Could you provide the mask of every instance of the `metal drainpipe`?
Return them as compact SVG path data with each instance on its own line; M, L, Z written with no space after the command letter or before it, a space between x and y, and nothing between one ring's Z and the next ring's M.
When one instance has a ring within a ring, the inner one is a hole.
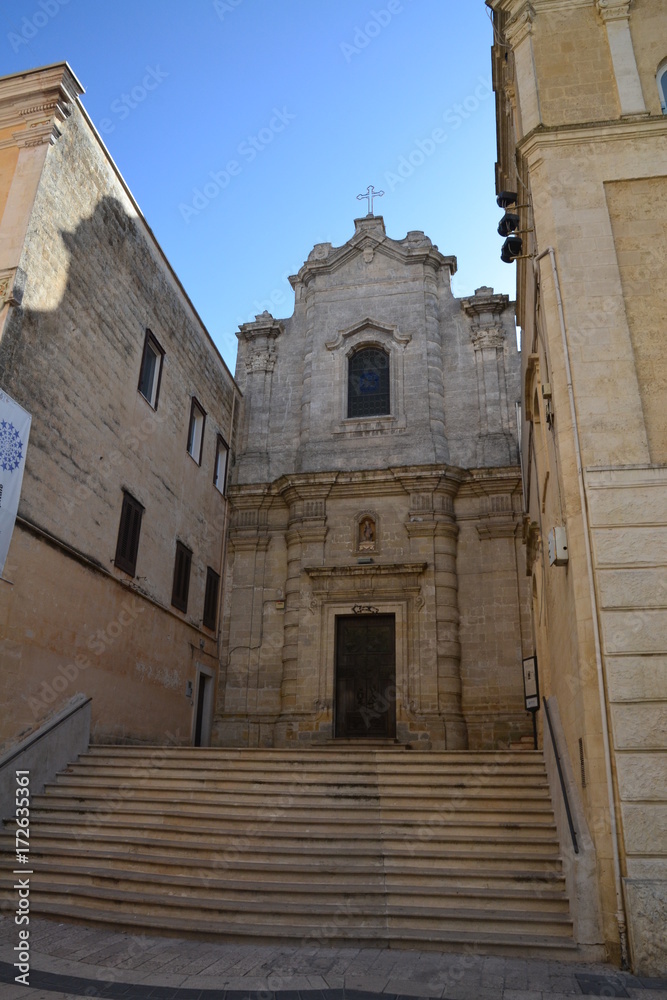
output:
M610 815L614 875L616 898L616 916L619 932L622 966L629 968L626 920L623 900L617 827L617 817L612 775L611 752L608 725L605 689L598 618L598 609L595 588L589 532L589 523L583 473L578 425L573 389L569 349L557 266L554 248L550 246L534 258L534 269L538 270L538 262L549 254L552 268L564 354L568 392L573 428L579 491L583 524L593 628L597 678L600 703L606 777Z

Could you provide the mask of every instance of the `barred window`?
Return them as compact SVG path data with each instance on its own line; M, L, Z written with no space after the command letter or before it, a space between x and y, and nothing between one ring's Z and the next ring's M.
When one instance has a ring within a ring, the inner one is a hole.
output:
M389 356L383 349L375 347L367 347L356 351L348 360L348 403L347 414L348 418L386 415L390 414L389 367Z

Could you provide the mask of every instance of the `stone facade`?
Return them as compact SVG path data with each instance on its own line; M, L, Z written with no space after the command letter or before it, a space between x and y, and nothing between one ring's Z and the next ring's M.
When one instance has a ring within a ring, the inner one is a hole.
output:
M662 289L667 239L667 118L662 112L656 72L667 56L667 25L663 0L487 0L495 19L494 69L498 119L497 191L517 191L524 257L518 261L517 315L523 331L523 462L527 508L525 531L533 597L533 618L543 691L556 700L586 819L597 850L597 881L605 941L615 959L628 957L636 970L652 975L667 972L665 941L667 865L667 735L666 718L667 634L666 592L667 462L665 307ZM548 538L556 526L566 530L568 561L551 563Z
M295 314L281 321L266 313L240 328L237 379L245 398L230 496L232 510L223 657L228 666L214 725L214 740L226 745L284 745L327 741L336 736L379 736L433 748L506 747L530 730L523 704L522 637L528 644L528 594L520 567L521 486L517 452L515 407L520 391L513 308L507 297L481 287L471 298L456 300L449 285L457 261L442 254L421 231L399 240L388 238L381 216L356 219L354 236L342 247L317 244L293 281ZM379 681L346 688L341 652L346 640L340 630L355 614L389 622L394 638L392 674ZM383 378L388 396L376 412L352 412L353 366L366 350L381 368L360 373L370 397ZM360 708L364 722L349 723L349 698Z
M213 483L218 435L230 444L238 389L78 101L81 89L68 67L62 64L0 81L0 290L0 386L33 416L19 515L0 587L0 703L4 705L0 739L9 742L35 727L80 690L93 697L92 738L99 742L193 742L197 692L205 689L211 712L218 669L217 628L204 627L202 617L208 566L221 577L226 521L225 483ZM134 574L117 566L117 541L125 492L144 507ZM160 347L159 394L152 402L138 389L147 329ZM193 553L186 611L172 606L176 541ZM186 448L193 395L207 414L200 462L192 459Z

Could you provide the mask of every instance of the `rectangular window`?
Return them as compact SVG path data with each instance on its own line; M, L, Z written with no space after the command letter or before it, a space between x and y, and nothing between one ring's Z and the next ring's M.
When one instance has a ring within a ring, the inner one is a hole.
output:
M138 389L153 408L157 410L164 352L150 330L147 329L145 339L140 374Z
M185 613L187 610L192 556L192 551L180 542L177 541L171 604L179 610Z
M214 484L221 494L225 495L228 460L228 447L222 436L218 435L217 441L216 454L214 473Z
M203 625L213 631L216 627L220 576L209 566L207 572L203 619Z
M202 456L204 429L206 414L194 396L192 401L188 437L187 451L196 462L200 465Z
M117 547L114 562L116 567L133 576L135 576L141 524L144 508L128 491L124 493L117 543Z

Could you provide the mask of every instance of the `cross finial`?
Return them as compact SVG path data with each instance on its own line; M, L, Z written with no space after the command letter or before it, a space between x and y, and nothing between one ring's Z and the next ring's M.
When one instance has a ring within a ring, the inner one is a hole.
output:
M367 199L368 203L368 216L373 216L373 202L374 198L384 196L384 191L375 191L373 185L369 185L365 194L357 194L357 200L362 200Z

